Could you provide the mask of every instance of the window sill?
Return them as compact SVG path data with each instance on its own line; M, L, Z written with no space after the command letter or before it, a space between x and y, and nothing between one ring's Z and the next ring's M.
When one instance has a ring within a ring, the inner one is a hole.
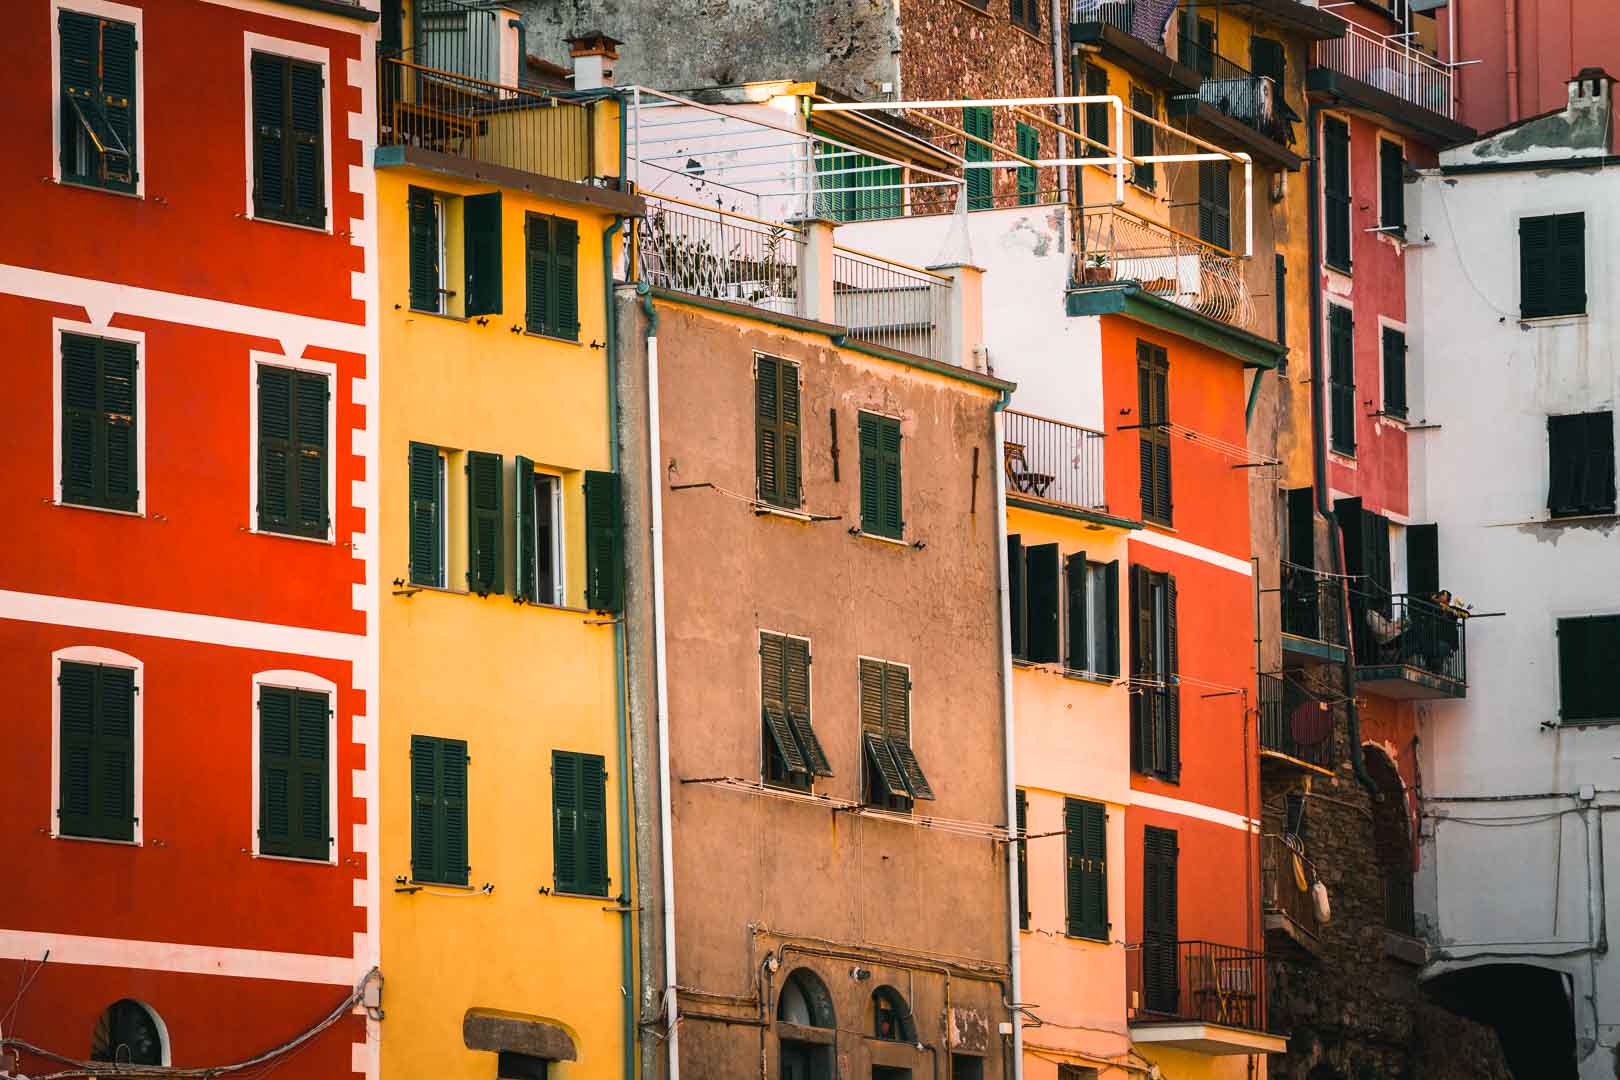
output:
M119 508L101 506L93 504L73 502L55 498L53 505L63 508L92 511L126 517L143 519L147 516L144 510L127 510Z
M1561 730L1567 728L1580 730L1584 729L1601 730L1620 725L1620 717L1603 718L1568 720L1560 720L1550 725L1556 730Z
M332 230L329 224L318 226L309 225L297 222L287 221L271 217L255 215L250 210L246 216L248 220L253 222L284 226L315 234L332 235Z
M557 335L531 330L525 328L522 336L538 339L579 347L583 347L584 343L577 338L569 338Z
M143 846L143 841L139 839L128 840L77 835L58 832L51 832L51 838L55 840L62 840L93 843L133 848L139 848Z
M972 0L955 0L955 2L979 15L987 18L991 17L988 7L988 0L986 0L985 5L982 7L972 2Z
M1073 934L1066 932L1064 934L1065 939L1072 942L1085 943L1102 946L1108 946L1112 944L1111 940L1107 936L1101 937L1079 934Z
M1353 277L1353 272L1351 266L1339 266L1331 263L1324 260L1322 267L1324 271L1337 274L1346 277Z
M1349 467L1355 467L1356 463L1356 457L1354 453L1336 449L1329 447L1329 457Z
M1532 316L1525 316L1521 315L1517 321L1522 325L1529 326L1538 326L1557 325L1585 321L1590 319L1590 312L1582 312Z
M426 316L465 325L469 322L467 316L443 312L432 311L408 307L406 312L410 315Z
M912 544L902 538L889 537L860 530L855 533L858 538L870 540L893 546L904 548L909 548Z
M1041 35L1041 33L1033 30L1016 22L1010 22L1012 28L1039 43L1044 45L1048 43L1048 39Z
M790 509L763 502L756 501L750 505L752 512L758 517L775 517L810 525L814 520L812 515L803 511Z
M139 201L145 201L144 193L141 189L131 192L84 182L61 178L56 178L55 182L58 186L80 190L98 192Z
M336 857L317 858L283 855L262 852L255 850L251 852L251 859L291 863L315 866L337 866Z
M600 902L612 900L611 896L607 894L595 894L563 891L554 888L547 895L556 898L586 900Z
M256 527L250 527L246 530L249 534L268 537L292 540L303 542L335 546L335 537L329 532L327 536L323 538L278 531L261 529Z
M1179 532L1171 522L1158 520L1147 516L1143 516L1142 520L1144 524L1150 526L1157 531L1173 534Z
M1086 682L1105 687L1112 687L1118 684L1119 677L1090 672L1064 668L1062 673L1065 678L1077 681Z
M483 888L467 884L449 883L408 878L403 883L399 882L395 883L396 890L400 888L408 888L412 890L434 888L455 890L460 892L473 893L481 892Z

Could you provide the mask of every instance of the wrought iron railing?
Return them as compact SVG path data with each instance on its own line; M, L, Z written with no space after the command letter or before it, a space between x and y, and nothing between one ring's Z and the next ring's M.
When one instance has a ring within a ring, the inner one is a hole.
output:
M1453 684L1458 690L1466 686L1466 620L1450 609L1420 597L1404 594L1384 595L1365 582L1350 596L1356 667L1409 667Z
M1411 937L1416 935L1414 880L1409 866L1396 866L1383 868L1384 899L1384 921L1386 929Z
M1335 645L1345 645L1343 590L1341 579L1284 562L1280 569L1281 618L1283 633Z
M1164 20L1160 3L1138 3L1134 0L1072 0L1070 11L1071 26L1108 25L1135 38L1162 52L1164 48L1163 32Z
M1314 66L1328 68L1444 117L1453 118L1452 73L1448 66L1428 55L1407 45L1403 37L1399 42L1370 33L1346 21L1344 37L1320 40L1315 44Z
M1158 1021L1198 1021L1251 1030L1266 1030L1266 976L1263 952L1204 941L1180 941L1147 935L1141 943L1126 946L1128 1019L1132 1023L1150 1023Z
M662 288L705 297L729 300L782 313L793 313L798 307L800 250L805 240L793 226L768 222L662 197L648 197L646 218L636 224L634 279Z
M947 355L947 331L951 299L951 281L931 272L838 246L833 253L833 323L846 327L849 339L943 361L961 362Z
M1259 679L1260 748L1324 768L1331 768L1332 761L1334 708L1283 676L1260 672Z
M1293 837L1286 838L1277 834L1264 834L1261 838L1261 866L1262 904L1265 911L1283 913L1299 928L1314 937L1317 926L1314 903L1309 891L1315 877L1314 866L1304 853L1304 844Z
M1005 414L1005 466L1008 495L1029 497L1082 509L1105 510L1103 434L1083 427L1009 410Z
M1086 211L1078 217L1071 288L1080 289L1132 280L1142 289L1215 320L1244 329L1255 329L1255 311L1243 276L1240 259L1202 241L1117 208L1105 207Z
M1196 97L1278 143L1287 143L1289 132L1280 88L1271 77L1255 75L1184 33L1178 39L1180 62L1201 72L1202 78Z

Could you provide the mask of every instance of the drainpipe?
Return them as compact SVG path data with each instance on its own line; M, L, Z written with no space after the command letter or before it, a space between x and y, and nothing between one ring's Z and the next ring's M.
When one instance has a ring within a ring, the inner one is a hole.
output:
M665 477L662 461L658 377L658 318L646 282L638 282L636 288L646 316L648 459L652 466L651 501L651 539L653 583L655 684L659 763L661 848L665 965L664 1006L667 1030L668 1080L679 1080L679 1023L677 989L673 858L672 847L672 811L666 647L667 640L664 589L662 494Z
M1520 108L1519 67L1519 49L1517 25L1517 0L1505 0L1506 62L1508 120L1510 124L1518 121Z
M1252 418L1257 402L1261 385L1266 369L1262 367L1256 369L1255 376L1252 383L1247 402L1245 416L1245 427L1247 431L1252 424ZM1282 283L1278 283L1279 288Z
M1063 0L1051 0L1049 14L1052 39L1053 91L1055 97L1065 97L1065 78L1066 60L1064 46L1065 37L1063 17ZM1069 200L1069 168L1058 167L1059 204L1067 207ZM1057 158L1064 159L1068 157L1066 135L1059 131L1056 135ZM1068 116L1062 116L1063 121L1068 121Z
M993 407L993 457L990 471L994 479L998 581L998 615L1001 651L1001 678L1006 810L1009 838L1016 832L1016 791L1011 639L1010 634L1005 475L1004 410L1010 402L1010 393L1004 390ZM1010 998L1009 1007L1013 1041L1012 1080L1023 1080L1023 1047L1021 999L1021 950L1017 864L1017 845L1010 841L1006 847L1008 906Z
M1330 572L1342 576L1343 564L1340 531L1327 493L1324 402L1321 389L1324 372L1322 349L1322 331L1323 309L1319 196L1320 168L1319 103L1310 102L1307 112L1309 146L1308 229L1310 284L1310 320L1311 415L1313 458L1313 484L1317 511L1326 521L1329 531ZM1372 795L1378 795L1377 786L1365 769L1361 746L1359 712L1355 699L1354 660L1354 629L1351 624L1347 585L1341 576L1339 580L1346 632L1346 660L1343 669L1351 763L1356 780Z

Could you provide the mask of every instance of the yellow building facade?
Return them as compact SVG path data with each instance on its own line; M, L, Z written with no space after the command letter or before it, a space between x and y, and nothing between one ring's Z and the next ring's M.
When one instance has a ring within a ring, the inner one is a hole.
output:
M630 1076L634 990L628 759L622 740L622 572L605 285L618 245L618 224L640 201L615 189L546 176L546 139L570 130L594 141L586 158L619 164L616 102L555 105L592 114L568 128L545 116L539 156L522 161L507 144L499 159L448 139L380 147L377 160L381 380L379 507L382 575L380 744L374 748L380 781L381 962L385 975L381 1059L383 1077L487 1080L497 1075L564 1079ZM412 123L408 102L395 129Z

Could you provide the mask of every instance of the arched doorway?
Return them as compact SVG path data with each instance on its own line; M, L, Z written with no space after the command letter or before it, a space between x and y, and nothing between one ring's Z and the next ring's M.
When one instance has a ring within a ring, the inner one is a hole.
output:
M823 981L807 968L798 968L787 976L779 994L776 1014L780 1047L780 1080L832 1080L834 1051L836 1043L836 1019L830 995Z
M1577 1080L1575 1023L1570 982L1564 972L1528 964L1494 962L1455 969L1426 980L1423 988L1439 1004L1496 1030L1510 1071L1517 1080Z
M1375 857L1384 891L1385 927L1398 933L1411 936L1416 933L1413 888L1413 851L1410 817L1405 787L1393 762L1383 750L1375 746L1365 746L1363 752L1366 771L1377 787L1379 797L1373 807L1374 841Z

